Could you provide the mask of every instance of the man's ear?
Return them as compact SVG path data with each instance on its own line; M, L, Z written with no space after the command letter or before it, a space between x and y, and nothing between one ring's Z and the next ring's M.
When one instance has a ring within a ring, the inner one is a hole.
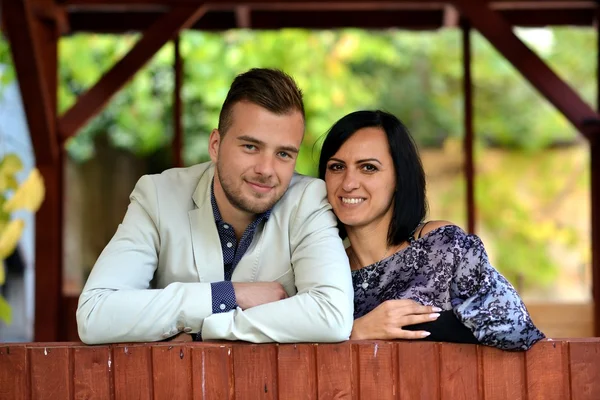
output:
M216 163L218 159L219 149L221 138L221 137L220 133L218 129L213 129L210 135L209 140L209 144L208 148L210 157L214 164L215 163Z

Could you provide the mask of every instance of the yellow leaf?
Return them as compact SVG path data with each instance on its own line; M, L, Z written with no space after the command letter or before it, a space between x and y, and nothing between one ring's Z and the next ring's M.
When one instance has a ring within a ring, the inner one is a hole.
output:
M4 321L7 325L10 325L11 323L12 318L12 314L10 306L6 300L0 295L0 320Z
M5 175L13 175L23 169L23 165L19 157L15 153L10 153L5 156L0 163L0 174Z
M4 262L0 260L0 286L2 286L5 282L6 277L5 274L5 267Z
M9 222L5 229L0 233L0 259L6 259L14 250L22 234L24 226L24 220L16 219Z
M17 189L14 194L4 205L3 210L6 212L12 212L19 209L23 209L33 212L37 211L43 201L45 193L45 189L42 176L37 169L33 169L25 181Z

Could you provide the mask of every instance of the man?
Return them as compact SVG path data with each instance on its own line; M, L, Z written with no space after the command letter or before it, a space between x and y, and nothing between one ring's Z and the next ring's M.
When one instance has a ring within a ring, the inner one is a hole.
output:
M253 342L334 342L348 339L353 321L353 293L348 260L336 228L336 219L326 198L325 184L319 180L294 174L295 163L304 133L304 110L301 92L290 77L278 70L254 69L236 77L221 110L218 128L212 131L209 141L211 162L141 177L131 195L128 210L115 235L99 257L80 296L77 317L80 339L88 344L165 340L181 333L192 333L198 339L243 340Z

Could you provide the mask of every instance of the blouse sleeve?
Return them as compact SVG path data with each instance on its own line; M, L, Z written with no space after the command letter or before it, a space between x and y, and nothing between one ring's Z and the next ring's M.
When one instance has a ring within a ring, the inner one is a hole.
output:
M535 327L525 306L514 288L490 263L482 241L476 236L466 234L458 228L453 242L456 270L450 287L452 307L459 320L470 329L481 344L495 347L506 350L527 350L535 343L544 338L544 334Z

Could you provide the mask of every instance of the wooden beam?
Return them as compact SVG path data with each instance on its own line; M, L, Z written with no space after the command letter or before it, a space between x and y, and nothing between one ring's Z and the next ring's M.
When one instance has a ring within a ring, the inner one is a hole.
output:
M174 41L174 93L173 104L173 142L172 146L173 156L173 163L175 167L183 167L182 151L183 149L183 137L182 114L182 105L181 92L183 81L183 63L180 51L180 40L178 36Z
M446 5L444 9L443 27L448 28L452 28L458 26L460 18L460 15L456 9L451 5Z
M382 29L392 27L411 29L436 29L442 26L448 27L457 26L457 17L452 6L422 11L414 10L405 10L321 11L290 11L251 9L248 21L253 29L277 29L286 27L284 23L291 23L295 26L316 28L333 28L350 26L362 28ZM68 15L71 32L121 33L147 30L162 13L154 12L86 12L72 12ZM588 10L541 10L533 13L529 10L504 10L500 12L511 26L534 27L557 26L561 25L592 26L594 18ZM190 28L206 31L221 31L243 27L245 23L235 11L221 10L210 10ZM251 20L252 16L258 16L259 21ZM300 19L300 14L305 20Z
M592 288L592 296L594 304L594 336L600 336L600 138L595 137L590 140L590 157L591 209L591 247Z
M48 79L44 69L47 63L40 51L40 37L37 32L40 21L34 17L28 0L2 1L4 19L9 40L14 64L29 128L32 139L37 163L50 164L58 159L59 148L55 130L55 112L49 91Z
M594 336L600 336L600 137L596 136L590 140L590 153L591 209L591 250L592 260L591 264L592 272L592 293L594 308ZM596 21L597 43L596 57L597 63L597 75L596 79L597 93L597 100L596 107L600 113L600 8L595 12Z
M240 7L236 7L235 11L236 19L237 26L238 28L247 29L251 28L251 17L250 13L251 11L249 7L247 6L238 6Z
M54 342L64 340L64 322L70 317L64 312L62 291L63 279L63 186L63 164L64 154L61 150L59 158L55 163L38 165L39 170L44 180L45 190L45 199L36 215L35 256L35 303L34 340Z
M70 30L69 28L67 12L65 7L57 4L52 0L32 0L32 8L34 15L41 19L55 23L62 35L66 35Z
M545 63L541 58L527 47L514 33L509 23L497 12L490 9L486 0L453 0L454 4L464 17L468 18L472 26L478 30L545 98L549 101L583 134L588 138L594 131L585 124L585 120L599 120L600 116L566 83L552 70Z
M89 90L80 97L75 105L70 108L60 119L59 124L60 137L63 141L74 135L81 128L94 116L99 113L104 106L120 88L124 86L134 75L140 69L151 59L160 48L175 36L179 31L187 28L196 22L206 11L205 6L180 6L165 14L151 26L129 52L118 62Z
M464 111L464 130L465 134L463 147L464 151L464 168L466 184L466 203L467 229L469 233L476 234L476 218L475 187L474 188L475 178L474 145L473 112L473 102L472 63L471 28L468 23L463 23L461 27L462 35L463 61L463 89Z
M62 289L63 279L63 174L64 148L57 144L58 150L57 158L50 163L42 163L37 159L37 166L44 180L45 190L45 199L36 215L35 256L35 301L34 340L39 341L57 341L64 340L63 331L66 314L63 305ZM44 73L48 87L48 91L50 106L54 113L53 121L56 123L58 74L58 47L59 29L57 24L52 21L37 24L36 29L40 53L44 62Z
M284 11L254 10L250 12L249 21L252 29L279 29L287 27L312 28L317 29L349 27L379 29L384 28L401 27L407 29L436 29L441 27L443 19L443 8L421 11L382 10L377 11ZM131 13L107 12L103 13L85 12L70 13L70 25L73 32L90 32L119 33L135 31L142 31L148 28L159 14L147 12ZM221 31L238 28L244 26L244 22L238 17L234 11L214 10L209 12L190 28L207 31Z
M165 6L188 5L199 5L204 2L200 0L62 0L61 3L67 6L76 6L80 8L87 7L99 9L104 9L118 7L122 8L127 7L145 7L161 5ZM514 8L538 8L559 7L564 8L587 7L593 8L595 5L593 0L495 0L491 2L493 7ZM206 2L209 6L215 6L262 5L276 4L284 7L289 5L294 6L299 4L314 5L326 3L315 0L311 1L301 0L231 0L214 1ZM433 3L440 4L448 3L450 1L430 0L377 0L372 3L379 4L389 4L393 3L402 4L419 4L424 5ZM327 2L330 5L336 4L343 5L359 5L364 6L372 2L362 0L331 0Z

